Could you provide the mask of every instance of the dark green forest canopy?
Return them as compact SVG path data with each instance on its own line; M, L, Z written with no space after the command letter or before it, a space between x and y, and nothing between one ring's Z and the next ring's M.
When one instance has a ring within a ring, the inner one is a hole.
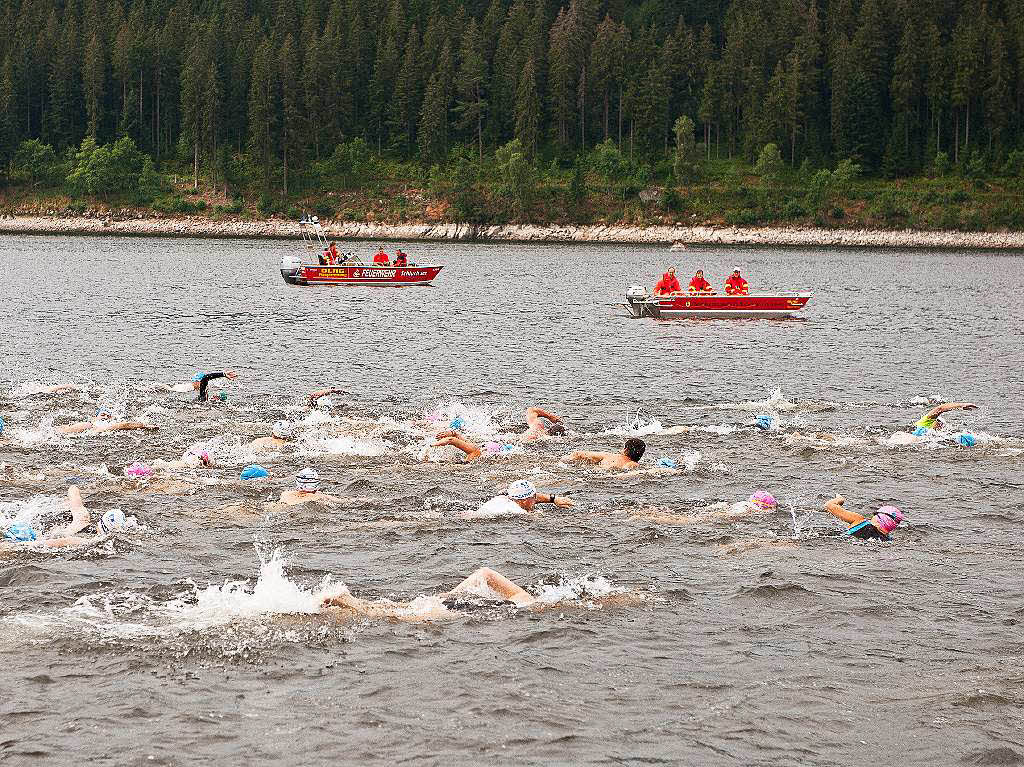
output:
M358 138L373 152L442 166L457 145L482 156L517 138L526 156L570 164L573 157L608 139L637 156L659 160L674 151L676 118L690 117L700 156L756 158L764 144L775 143L785 163L822 165L850 157L869 173L913 174L945 152L954 164L976 156L995 168L1024 143L1024 2L1017 0L573 0L121 0L0 0L0 155L6 168L23 141L36 138L62 155L91 135L100 146L126 136L151 157L215 170L242 161L266 177L302 173Z

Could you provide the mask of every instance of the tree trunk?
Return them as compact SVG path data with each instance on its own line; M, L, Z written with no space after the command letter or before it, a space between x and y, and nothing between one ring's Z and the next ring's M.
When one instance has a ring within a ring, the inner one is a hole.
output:
M954 156L954 163L959 163L959 110L954 109L955 119L954 127L955 129Z
M287 198L288 192L288 157L287 144L283 150L283 193L285 198Z
M194 142L194 191L198 191L198 167L199 145L198 135Z
M966 152L968 148L969 142L970 111L969 100L965 108L965 113L966 121L965 130L964 151Z
M609 105L608 88L605 86L603 104L604 114L604 140L608 140L609 126Z
M622 141L623 117L622 96L622 86L620 81L619 87L618 110L618 147L621 151Z

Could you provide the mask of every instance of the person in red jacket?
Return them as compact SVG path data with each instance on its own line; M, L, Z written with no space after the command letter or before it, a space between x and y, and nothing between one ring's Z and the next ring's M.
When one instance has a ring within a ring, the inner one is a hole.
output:
M696 274L691 280L688 287L689 292L696 293L713 294L714 291L711 285L705 278L702 270L697 270Z
M382 245L374 257L373 262L375 264L385 265L389 265L390 262L388 254L384 251Z
M396 254L393 265L399 267L404 267L408 266L408 256L400 249L396 250Z
M675 275L675 271L674 267L670 267L655 286L654 291L654 295L664 295L679 292L681 292L681 287L679 282Z
M740 275L740 270L737 266L731 275L725 280L725 290L728 295L748 295L749 290L747 281Z

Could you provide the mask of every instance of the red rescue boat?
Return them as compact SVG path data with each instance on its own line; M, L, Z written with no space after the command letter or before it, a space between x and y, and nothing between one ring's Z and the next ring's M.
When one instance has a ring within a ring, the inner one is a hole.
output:
M355 254L340 254L336 262L324 263L329 244L317 217L299 221L309 256L307 261L291 255L282 257L280 268L283 279L289 284L302 285L345 285L390 286L429 285L444 266L411 263L399 266L388 264L365 263Z
M661 319L708 318L793 318L803 309L812 296L810 292L793 292L766 294L732 295L681 293L666 295L650 295L643 286L631 286L626 293L626 301L624 305L634 318L649 317Z

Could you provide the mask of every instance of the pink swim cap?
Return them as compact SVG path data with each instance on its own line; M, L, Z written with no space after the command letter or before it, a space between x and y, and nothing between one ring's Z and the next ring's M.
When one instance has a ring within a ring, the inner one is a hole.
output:
M497 454L501 451L502 447L499 443L492 441L488 441L483 445L483 449L485 452Z
M887 534L895 530L904 519L903 513L896 506L887 505L880 508L876 513L876 518L878 522L878 526L881 531Z
M134 463L124 468L123 473L124 475L130 477L145 477L152 476L153 470L144 464L140 463Z
M774 510L777 506L777 502L773 495L764 490L757 490L749 499L752 504L762 510Z

